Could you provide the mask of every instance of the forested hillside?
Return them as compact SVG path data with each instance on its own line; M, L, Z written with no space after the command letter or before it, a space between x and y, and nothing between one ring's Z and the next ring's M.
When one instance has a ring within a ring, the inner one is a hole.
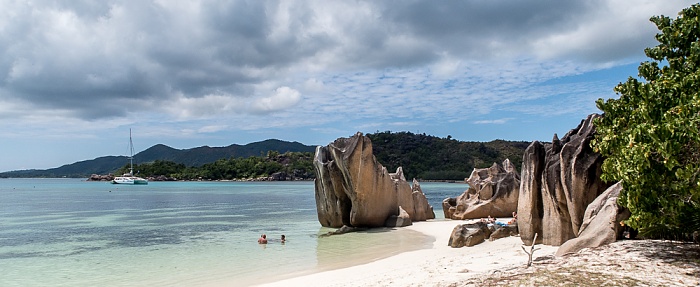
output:
M464 142L455 140L450 137L443 138L422 134L415 134L408 132L393 133L388 131L367 135L372 141L374 154L379 162L392 173L401 165L408 180L415 178L423 180L465 180L474 168L490 167L493 163L501 163L506 159L510 159L519 171L523 153L530 143L499 140L484 143L478 142ZM199 166L188 166L167 161L160 161L138 165L136 169L141 176L153 177L162 175L178 179L191 180L225 180L262 179L270 177L274 174L276 179L310 179L315 178L313 167L313 153L283 153L271 151L264 156L252 156L244 158L235 158L221 159ZM126 166L117 172L127 171Z
M164 161L158 160L151 163L136 165L133 170L140 175L156 180L160 179L165 180L245 180L252 179L257 180L261 179L268 180L305 180L314 178L312 162L314 153L310 152L288 152L281 154L275 151L270 151L264 156L256 156L222 159L199 166L187 166L170 161ZM115 173L120 174L128 172L128 166L124 166Z
M489 167L494 163L500 163L507 158L520 170L524 151L530 142L497 140L489 142L467 142L454 140L450 136L443 138L422 134L416 134L408 132L398 132L394 133L387 131L366 135L372 140L374 153L378 161L391 172L402 166L407 179L417 178L427 180L448 179L461 180L469 176L473 168Z
M142 177L183 179L188 180L222 180L266 178L274 174L283 175L290 179L311 179L315 177L312 164L314 147L301 144L276 140L268 140L243 146L232 145L227 147L201 147L183 150L176 149L160 144L135 155L135 172ZM473 168L489 167L494 163L500 163L507 158L520 170L523 152L530 143L511 141L497 140L489 142L466 142L454 140L450 137L444 138L407 132L391 132L387 131L366 135L372 140L374 153L378 161L392 173L401 165L407 179L440 180L462 180L469 176ZM87 177L93 174L121 174L128 170L128 159L123 157L105 157L79 162L48 170L34 170L0 173L0 177Z
M290 152L314 152L315 146L304 145L297 142L290 142L273 139L241 145L234 144L224 147L213 147L205 146L188 149L176 149L162 144L158 144L134 155L134 164L153 164L158 161L161 166L165 161L188 167L198 167L221 159L238 158L243 158L266 155L270 150L281 153ZM93 174L121 174L116 171L129 162L127 156L106 156L89 160L81 161L55 168L40 170L36 169L32 170L10 171L0 173L0 177L48 178L69 177L87 177Z

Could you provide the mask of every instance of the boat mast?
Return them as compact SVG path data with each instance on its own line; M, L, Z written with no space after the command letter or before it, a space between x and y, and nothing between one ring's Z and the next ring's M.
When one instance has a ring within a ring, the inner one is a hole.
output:
M131 127L130 130L130 140L129 144L130 150L130 175L133 175L133 153L134 151L132 137Z

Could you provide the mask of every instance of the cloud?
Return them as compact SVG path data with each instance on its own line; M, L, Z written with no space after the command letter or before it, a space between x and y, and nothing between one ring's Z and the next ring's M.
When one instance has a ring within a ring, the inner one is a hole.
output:
M205 126L200 128L197 132L202 133L212 133L228 129L228 126L224 125L208 125L210 126Z
M302 99L299 91L292 89L288 87L281 87L276 89L272 95L265 97L260 98L255 100L252 105L253 112L260 112L267 113L275 111L282 110L292 107L298 103Z
M305 81L304 82L303 86L306 91L315 93L322 92L323 92L324 88L324 86L323 82L315 78L310 78Z
M553 85L549 81L640 61L643 48L653 45L655 29L647 19L654 14L673 15L693 2L683 1L669 3L650 1L631 3L619 0L603 1L359 1L355 2L335 1L116 1L103 2L9 1L0 3L0 101L22 109L0 108L0 118L14 118L30 126L41 125L41 119L69 118L76 121L110 123L140 122L147 124L195 122L187 130L229 126L220 122L244 123L246 128L267 127L273 117L278 125L317 127L323 124L352 121L360 125L376 122L455 122L501 111L532 113L535 101L571 98L586 92L567 92L575 86Z
M460 67L462 63L459 59L452 58L447 56L443 56L440 60L434 63L430 69L437 77L445 78L449 78L453 77Z
M245 111L245 102L240 98L224 93L210 94L201 97L195 98L188 97L182 94L178 94L176 98L164 104L162 109L176 118L182 120L188 120L215 117L224 114Z
M512 118L501 118L503 119L485 120L481 120L475 121L472 123L477 124L504 124L514 119Z

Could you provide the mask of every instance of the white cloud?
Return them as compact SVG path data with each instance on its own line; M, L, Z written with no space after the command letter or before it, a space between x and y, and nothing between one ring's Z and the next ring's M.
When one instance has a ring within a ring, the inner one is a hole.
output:
M444 57L439 61L432 65L431 71L438 77L442 78L446 78L453 77L455 73L459 70L461 65L461 60L449 57Z
M472 123L477 124L504 124L514 119L512 118L504 118L500 119L488 120L483 120L475 121Z
M433 3L423 1L394 3L363 1L353 3L320 1L298 2L247 2L231 1L183 2L159 1L155 3L119 1L107 3L58 2L2 3L4 16L0 24L0 73L7 74L4 97L20 98L36 106L77 111L73 115L87 119L122 117L134 112L133 108L110 105L114 101L137 99L155 106L175 100L166 113L180 119L224 114L245 105L256 112L276 111L293 106L299 99L292 95L265 96L263 91L280 87L299 87L305 93L315 93L352 106L362 105L369 93L396 94L394 98L382 97L392 107L407 106L406 110L424 110L415 104L408 87L418 89L423 96L440 97L443 101L479 98L499 94L515 85L558 76L546 68L554 63L565 63L568 69L554 69L556 73L582 72L614 63L629 62L631 57L641 55L642 45L653 41L654 28L647 20L652 14L673 14L691 2L663 3L648 1L631 5L627 2L612 1L526 2L505 4L468 1ZM497 91L492 92L490 83L471 81L470 85L444 90L427 81L436 81L464 83L464 77L493 82ZM332 88L333 78L347 75L354 81ZM375 75L388 70L392 77L381 79ZM528 68L536 74L518 73ZM540 70L526 66L542 64ZM392 112L371 107L374 112ZM365 87L352 86L361 81Z
M245 102L240 98L224 93L219 93L217 94L211 94L196 98L185 97L185 95L180 94L173 100L163 104L163 109L169 114L180 120L186 120L215 117L225 113L244 111L245 109Z
M163 1L37 1L0 1L0 119L12 119L12 124L0 124L4 133L36 138L48 134L65 136L65 129L75 133L97 131L91 125L119 128L136 123L149 130L141 132L159 139L204 136L225 132L293 129L336 131L342 128L373 127L380 129L446 125L440 130L461 129L447 125L505 120L507 125L524 118L534 121L546 116L584 117L592 109L588 99L612 96L612 86L625 78L602 81L585 79L587 74L643 60L642 49L654 44L655 27L647 20L658 13L673 16L693 1L639 1L632 3L620 0L564 1L371 1Z
M301 94L296 90L285 86L277 88L272 95L256 99L254 101L252 104L253 111L258 112L264 112L264 113L282 110L292 107L298 103L301 99Z
M681 5L671 5L667 2L649 1L636 2L632 5L629 1L617 0L602 1L597 9L590 9L582 14L592 21L578 21L569 29L559 31L536 38L532 40L532 49L535 54L546 59L564 58L603 63L612 62L629 63L632 57L638 57L643 55L643 48L657 44L651 36L658 32L654 24L649 21L650 16L663 15L675 17L682 7L687 6L693 3L686 0L687 4L675 3Z
M207 125L209 126L204 126L198 129L197 132L200 133L212 133L221 131L226 130L229 128L227 125Z
M322 92L324 89L324 83L321 81L315 78L310 78L305 81L303 86L305 91L310 92L314 92L314 93L318 92Z

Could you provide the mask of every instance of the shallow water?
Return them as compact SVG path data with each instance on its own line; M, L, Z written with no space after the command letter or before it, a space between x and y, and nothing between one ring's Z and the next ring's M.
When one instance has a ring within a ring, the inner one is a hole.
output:
M431 246L433 239L417 232L401 229L382 229L329 237L317 236L333 229L322 228L316 219L313 182L152 182L144 186L126 186L72 179L0 179L0 286L185 286L210 284L214 282L234 282L240 286L272 281L292 276L368 262L402 252ZM467 187L463 184L423 183L422 187L438 217L442 217L441 200L445 197L458 195ZM267 245L257 245L257 238L265 232L271 240ZM283 245L278 239L284 233L289 240Z

